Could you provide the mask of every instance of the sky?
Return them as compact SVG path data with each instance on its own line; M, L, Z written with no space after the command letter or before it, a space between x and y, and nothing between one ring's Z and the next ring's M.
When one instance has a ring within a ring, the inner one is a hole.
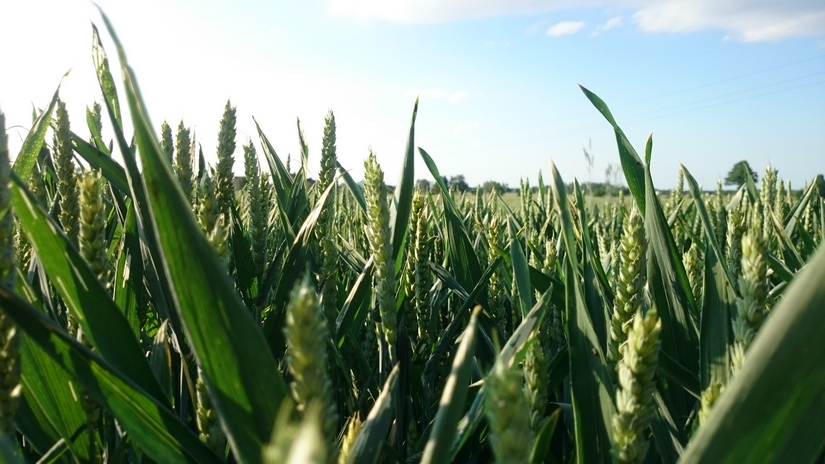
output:
M579 0L320 0L288 1L144 0L140 2L101 0L97 3L111 19L135 73L155 128L165 121L191 127L209 162L214 162L219 124L227 100L237 107L236 173L243 174L242 145L251 141L260 149L253 116L283 160L300 152L296 120L300 121L310 147L310 176L317 176L325 115L331 110L336 118L338 160L359 180L369 150L374 150L390 185L399 179L415 98L420 98L414 142L433 157L443 176L463 175L471 187L492 179L516 188L522 178L535 185L540 171L547 183L552 160L566 181L624 183L623 178L607 178L605 170L620 163L612 129L579 89L580 84L602 97L639 153L653 136L652 174L657 188L673 188L681 162L703 187L712 190L738 160L747 160L760 175L769 164L798 189L825 170L825 4L820 0ZM116 52L93 3L80 0L1 0L0 5L0 111L4 112L13 157L31 126L33 112L46 106L66 71L60 90L75 132L86 136L85 109L101 99L91 58L92 24L98 24L117 79ZM422 162L416 158L416 178L433 179Z

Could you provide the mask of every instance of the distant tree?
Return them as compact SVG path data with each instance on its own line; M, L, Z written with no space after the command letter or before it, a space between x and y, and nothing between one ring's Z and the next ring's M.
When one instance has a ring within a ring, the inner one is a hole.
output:
M738 162L732 167L724 181L726 185L733 185L740 186L746 183L747 176L749 175L755 183L758 179L758 175L756 171L751 168L747 161L743 160Z
M823 174L818 174L815 179L814 181L817 186L818 193L821 198L825 199L825 177L823 177Z
M465 192L469 190L469 186L465 180L465 177L462 175L456 175L449 178L448 186L452 189L455 189L461 192Z
M418 179L416 182L416 188L419 189L424 190L428 190L431 188L431 184L429 180L425 179Z
M483 193L488 193L494 191L499 194L503 194L509 190L509 187L505 184L496 181L488 180L483 183L480 188Z

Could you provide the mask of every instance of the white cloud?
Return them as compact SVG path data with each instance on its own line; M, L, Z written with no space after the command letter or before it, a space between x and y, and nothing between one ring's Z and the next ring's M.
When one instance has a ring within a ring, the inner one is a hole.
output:
M564 22L560 22L555 24L548 29L546 33L549 36L557 37L567 35L572 35L577 33L584 27L585 23L581 21L566 21Z
M600 27L601 30L609 30L619 26L623 23L623 19L625 19L621 16L617 16L611 18L602 25Z
M593 7L607 8L614 14L620 11L632 16L640 29L652 33L675 32L688 32L711 29L723 31L736 40L749 42L779 40L792 37L821 36L825 33L825 11L820 0L705 0L586 0L582 1L568 0L400 0L389 2L382 0L329 0L330 11L337 15L353 17L366 21L384 21L404 23L435 23L489 17L520 15L539 15L544 13ZM606 30L622 24L621 16L613 16L599 30ZM526 30L528 35L540 31L535 24Z
M786 38L822 35L825 30L825 9L813 2L805 0L787 0L782 2L737 0L722 2L711 0L661 0L657 2L647 1L634 15L635 22L642 30L650 32L688 32L709 29L723 30L737 40L748 42L767 41L774 41Z

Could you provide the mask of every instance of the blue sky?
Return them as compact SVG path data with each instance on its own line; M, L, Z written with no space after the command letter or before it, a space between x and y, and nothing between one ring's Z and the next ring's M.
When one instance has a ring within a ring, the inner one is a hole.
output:
M415 97L420 96L415 142L433 156L444 176L463 174L471 186L493 179L516 187L521 177L534 184L540 170L547 180L551 158L567 181L604 181L607 165L619 163L613 131L578 89L580 83L604 99L639 152L653 133L653 175L658 187L673 187L680 162L684 163L702 185L711 190L737 160L746 159L760 174L769 163L798 188L825 169L825 5L818 1L621 0L617 1L512 0L262 1L146 0L142 2L100 1L122 39L156 127L164 120L192 126L207 158L213 161L220 117L227 98L238 108L238 147L251 138L257 144L252 117L256 118L282 158L298 152L296 117L300 119L310 144L312 172L318 171L324 115L330 108L336 113L339 161L359 179L370 146L393 184L398 177ZM0 110L5 112L13 154L31 125L32 106L44 107L66 70L72 71L61 87L76 132L86 134L84 108L99 98L91 60L91 22L103 26L92 4L81 0L31 0L0 5L0 39L4 45L0 80ZM431 178L422 163L418 162L416 178ZM586 146L595 157L590 170L582 151ZM236 171L242 172L242 151L238 148ZM103 40L111 59L116 54L110 41Z

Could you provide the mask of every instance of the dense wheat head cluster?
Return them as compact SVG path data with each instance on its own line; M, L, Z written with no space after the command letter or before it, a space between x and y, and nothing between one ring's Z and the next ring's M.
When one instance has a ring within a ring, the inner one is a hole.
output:
M365 182L358 184L338 158L335 114L319 115L323 140L307 140L300 129L297 155L277 154L260 125L255 138L237 141L238 112L231 101L216 109L214 134L196 133L186 124L152 126L123 49L110 27L123 70L116 80L95 28L93 47L101 100L87 109L87 125L71 120L58 91L37 117L20 153L9 154L3 116L0 112L0 454L6 462L479 463L580 463L819 462L825 445L823 302L825 298L823 235L825 183L821 176L795 189L769 166L760 182L704 193L686 167L680 169L676 190L659 193L650 174L652 140L644 162L632 148L602 99L582 87L584 95L614 127L627 185L617 196L594 198L574 180L569 185L551 163L549 182L523 180L517 192L459 190L445 183L433 155L415 145L416 100L400 178L388 178L378 161L394 154L364 153ZM232 172L236 157L243 160L242 180ZM413 171L417 156L425 162L427 173ZM310 152L320 153L321 166L309 165Z

